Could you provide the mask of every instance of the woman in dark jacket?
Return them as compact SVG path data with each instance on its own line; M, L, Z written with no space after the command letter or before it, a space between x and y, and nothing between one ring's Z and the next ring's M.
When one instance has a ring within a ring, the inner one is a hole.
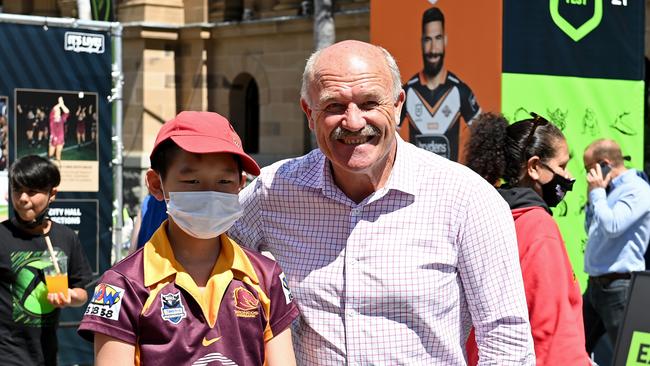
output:
M566 168L570 158L566 139L558 128L539 115L531 113L533 118L515 122L511 126L503 116L487 113L482 115L472 124L466 159L467 165L495 186L510 206L515 221L521 265L536 356L538 365L590 365L591 363L585 350L581 292L570 263L561 234L549 208L557 205L571 189L574 181ZM479 356L471 337L467 347L470 364L475 364Z

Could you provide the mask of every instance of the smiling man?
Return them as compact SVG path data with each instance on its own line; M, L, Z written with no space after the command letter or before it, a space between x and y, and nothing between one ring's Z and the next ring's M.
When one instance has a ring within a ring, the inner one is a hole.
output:
M286 270L287 280L302 315L294 328L297 333L294 343L298 363L304 365L465 365L464 346L470 325L476 326L481 360L487 364L526 365L535 363L518 256L514 226L506 204L489 184L465 167L404 142L396 133L395 127L404 99L399 73L393 58L382 48L359 41L343 41L313 54L308 60L303 76L301 104L320 147L303 157L279 162L262 170L261 175L240 194L244 215L229 232L243 245L271 252Z
M468 126L474 118L480 114L481 110L471 89L454 74L446 69L444 63L447 36L445 32L445 19L441 10L436 7L431 7L424 12L422 18L422 32L421 45L423 64L423 70L413 76L404 86L406 97L405 105L400 120L400 134L417 146L455 161L463 158L463 148Z

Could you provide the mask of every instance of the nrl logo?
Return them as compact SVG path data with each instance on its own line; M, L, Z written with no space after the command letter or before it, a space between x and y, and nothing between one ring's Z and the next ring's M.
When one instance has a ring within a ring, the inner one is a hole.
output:
M603 13L603 0L594 0L594 9L592 17L578 27L575 27L565 19L562 16L559 12L559 0L549 0L550 11L551 17L555 24L575 42L578 42L596 28L597 28L602 19ZM587 0L566 0L566 2L575 5L586 5Z
M175 293L162 294L162 292L160 296L162 305L161 308L161 315L162 319L170 322L175 325L179 324L181 320L187 316L186 312L181 300L180 292Z
M71 32L65 32L64 48L66 51L92 53L100 54L104 52L104 35L91 33Z

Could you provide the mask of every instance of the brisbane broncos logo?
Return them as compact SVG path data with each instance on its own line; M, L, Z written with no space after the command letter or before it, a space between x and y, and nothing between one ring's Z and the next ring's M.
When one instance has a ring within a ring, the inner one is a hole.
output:
M240 286L235 289L233 293L235 312L236 316L248 318L257 317L259 313L258 311L259 301L252 293L243 287Z

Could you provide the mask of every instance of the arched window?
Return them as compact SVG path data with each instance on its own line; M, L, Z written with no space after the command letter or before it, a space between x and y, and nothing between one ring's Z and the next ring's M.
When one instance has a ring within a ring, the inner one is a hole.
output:
M244 150L248 153L259 153L259 93L257 84L254 79L250 74L244 73L237 76L231 85L229 100L230 112L230 120L243 142Z

